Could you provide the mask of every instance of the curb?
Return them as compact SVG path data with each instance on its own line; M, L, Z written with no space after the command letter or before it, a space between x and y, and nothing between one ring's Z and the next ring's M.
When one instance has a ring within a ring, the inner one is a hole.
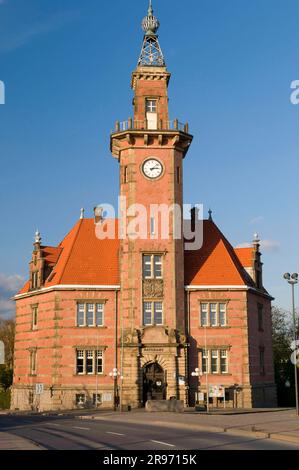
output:
M140 423L140 421L134 420L132 419L124 421L116 418L117 419L113 419L114 422L118 422L130 424L141 424L151 426L171 427L181 429L188 429L193 430L227 434L235 436L265 439L288 442L295 444L299 444L299 436L281 434L277 433L271 433L263 431L255 430L247 430L236 428L229 428L205 425L191 424L187 424L183 423L181 424L172 422L158 421L146 422ZM95 416L93 415L89 416L83 415L76 418L83 420L107 421L107 417L103 416Z

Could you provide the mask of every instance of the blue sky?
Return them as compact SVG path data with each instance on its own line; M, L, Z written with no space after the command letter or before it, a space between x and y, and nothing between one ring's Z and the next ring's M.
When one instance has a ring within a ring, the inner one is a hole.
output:
M118 164L109 153L109 135L116 119L124 120L132 114L131 104L130 75L136 65L142 42L141 20L147 9L147 0L138 0L105 2L96 0L0 0L0 79L6 84L6 104L0 106L0 154L1 158L0 187L1 214L0 239L0 314L12 309L7 300L27 273L35 228L39 227L45 244L57 244L78 219L81 207L85 207L89 217L95 204L106 202L115 204L118 194ZM284 271L299 271L298 233L299 229L297 183L298 179L299 107L290 103L290 83L298 78L299 0L190 0L183 2L176 0L154 0L154 9L161 22L160 41L172 78L170 86L170 112L172 117L189 122L194 141L185 162L184 186L185 203L204 203L206 210L212 207L215 221L233 245L250 242L256 230L263 240L264 277L266 286L276 299L277 305L288 309L290 301L289 288L281 278Z

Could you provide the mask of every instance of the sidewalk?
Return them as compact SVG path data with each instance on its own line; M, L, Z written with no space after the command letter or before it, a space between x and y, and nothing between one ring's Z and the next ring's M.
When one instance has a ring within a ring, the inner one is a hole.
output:
M32 443L32 442L9 433L4 432L0 432L0 451L3 450L41 450L42 448Z
M299 419L294 409L268 409L266 410L239 410L233 414L226 412L213 412L209 414L187 410L182 414L156 412L152 413L148 413L144 411L136 410L128 413L112 412L107 412L103 411L92 415L81 415L81 419L109 420L116 422L123 422L139 424L157 425L168 427L187 428L201 431L205 431L254 436L257 437L285 441L299 444Z

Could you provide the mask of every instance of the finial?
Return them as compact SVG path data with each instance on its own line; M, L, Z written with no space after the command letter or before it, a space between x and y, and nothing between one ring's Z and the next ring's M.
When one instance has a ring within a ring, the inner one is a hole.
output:
M208 212L209 216L209 220L208 218L209 221L213 221L212 215L212 211L210 208Z
M159 20L155 17L153 13L154 13L152 5L152 1L150 0L149 5L148 11L148 15L143 19L142 23L142 27L144 31L147 36L155 36L160 26Z
M34 237L35 244L40 244L41 242L41 235L38 229L37 229L35 233L35 239Z
M253 237L253 243L254 245L258 245L260 243L260 239L258 233L255 233Z
M81 208L80 215L80 220L84 219L85 209L83 208Z

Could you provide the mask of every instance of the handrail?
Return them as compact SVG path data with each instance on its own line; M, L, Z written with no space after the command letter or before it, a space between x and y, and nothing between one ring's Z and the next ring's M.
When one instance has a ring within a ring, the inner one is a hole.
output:
M171 121L164 121L160 120L157 124L157 127L155 127L146 120L143 121L139 120L134 120L130 118L126 121L117 121L115 127L115 132L124 132L130 130L154 130L169 131L173 131L177 130L185 133L189 133L189 127L188 123L185 124L180 122L176 119Z

